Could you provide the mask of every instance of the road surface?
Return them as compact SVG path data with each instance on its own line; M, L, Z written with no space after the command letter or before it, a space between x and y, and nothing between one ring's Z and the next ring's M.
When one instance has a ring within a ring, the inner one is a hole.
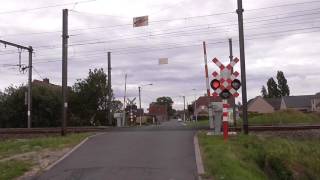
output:
M177 128L176 131L173 127L184 126L173 119L157 127L152 126L137 128L125 128L125 130L113 131L91 138L84 144L70 155L51 169L35 179L44 180L135 180L194 180L198 177L197 173L193 141L195 130L184 130Z

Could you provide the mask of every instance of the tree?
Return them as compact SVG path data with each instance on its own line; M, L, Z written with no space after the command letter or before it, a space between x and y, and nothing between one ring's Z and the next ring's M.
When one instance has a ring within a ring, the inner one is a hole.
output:
M280 97L281 95L279 90L277 84L273 78L272 77L268 79L267 84L268 92L268 96L269 98Z
M32 88L32 110L33 114L32 119L32 126L35 127L57 127L61 125L61 121L62 115L61 111L62 105L61 88L58 86L42 85L34 84Z
M167 105L167 111L169 116L172 116L173 115L175 111L172 107L173 103L173 99L172 101L171 97L160 97L156 99L156 103L162 105Z
M22 128L27 127L27 110L25 104L25 94L26 90L27 90L25 86L22 85L18 87L11 86L5 89L5 90L2 94L1 92L0 113L0 124L2 128Z
M50 86L46 86L37 84L33 84L32 91L32 108L32 127L55 127L60 125L61 111L61 103L62 105L60 89L54 88ZM17 87L9 86L11 87L6 88L5 92L0 94L0 126L4 128L19 128L27 127L27 107L25 104L25 94L27 91L27 87L22 85Z
M266 90L265 86L262 86L261 93L261 94L263 98L267 98L268 96L267 90Z
M283 96L289 96L290 94L290 90L283 72L282 71L278 71L277 74L278 88L280 92L280 95Z
M89 70L89 74L87 78L81 80L81 79L76 82L72 88L73 92L70 96L70 107L72 114L73 119L72 123L75 125L93 125L91 124L99 125L106 124L106 119L105 121L106 116L105 111L106 113L108 95L107 80L107 76L103 69L99 69Z

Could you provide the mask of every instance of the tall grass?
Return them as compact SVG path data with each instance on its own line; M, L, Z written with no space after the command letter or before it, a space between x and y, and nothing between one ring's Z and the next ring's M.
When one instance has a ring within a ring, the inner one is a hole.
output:
M221 136L208 136L203 133L199 133L199 140L205 163L206 172L215 179L241 180L242 179L246 180L275 179L287 179L316 179L320 177L320 141L316 139L304 140L299 140L270 137L266 139L251 135L247 136L242 135L231 137L226 143Z

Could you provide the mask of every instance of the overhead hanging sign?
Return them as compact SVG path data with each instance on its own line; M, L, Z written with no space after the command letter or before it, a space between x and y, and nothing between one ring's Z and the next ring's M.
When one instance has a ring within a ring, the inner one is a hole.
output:
M133 27L135 27L148 26L148 16L141 16L139 17L134 17L133 20Z
M168 64L168 58L159 58L159 65Z

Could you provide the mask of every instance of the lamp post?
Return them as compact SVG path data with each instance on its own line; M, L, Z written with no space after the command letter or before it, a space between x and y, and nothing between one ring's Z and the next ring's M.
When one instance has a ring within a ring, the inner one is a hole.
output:
M149 84L141 85L138 87L139 97L139 110L140 108L139 117L139 124L141 127L142 123L142 115L141 100L141 88L145 86L152 85L154 84L151 83Z

